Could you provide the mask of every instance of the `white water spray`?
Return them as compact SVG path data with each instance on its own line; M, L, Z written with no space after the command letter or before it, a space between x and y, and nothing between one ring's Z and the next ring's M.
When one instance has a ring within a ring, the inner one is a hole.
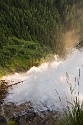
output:
M21 74L19 74L17 73L11 76L6 76L2 78L11 82L8 84L14 84L12 83L20 81L24 80L25 81L21 83L16 85L11 88L8 89L9 93L5 99L5 102L13 102L17 104L19 104L30 101L35 109L42 109L44 110L48 108L52 110L59 108L61 109L62 108L61 104L62 101L63 106L66 102L66 96L69 100L71 98L70 89L69 84L68 86L66 79L67 79L66 72L69 76L69 83L72 83L73 88L76 83L75 82L75 77L79 80L80 84L79 90L80 92L80 100L83 100L83 83L82 85L83 77L83 51L75 50L74 49L73 53L64 60L56 59L50 63L43 63L41 66L37 67L32 67L28 72ZM77 91L78 87L75 88L74 96L75 96ZM79 68L80 70L80 79L79 76ZM60 103L60 101L59 97L60 95L61 101ZM58 96L57 94L58 91Z

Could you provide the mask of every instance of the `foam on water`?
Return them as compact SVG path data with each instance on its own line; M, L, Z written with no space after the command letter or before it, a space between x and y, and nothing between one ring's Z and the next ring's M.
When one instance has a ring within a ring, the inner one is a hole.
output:
M5 102L13 102L17 104L19 104L30 101L33 105L35 109L41 109L45 110L46 108L53 109L53 110L59 108L61 109L62 108L61 103L64 105L66 104L66 97L67 97L69 101L71 99L71 95L70 91L69 82L70 84L71 82L73 89L75 85L75 90L73 94L75 96L76 96L78 89L78 79L80 83L79 89L80 93L80 100L83 100L83 82L82 84L83 78L83 51L75 50L74 50L72 54L68 56L65 60L61 60L55 57L55 60L49 63L43 63L41 66L37 67L33 67L28 71L26 73L20 74L17 73L11 76L7 76L3 77L3 79L11 81L14 81L9 83L9 84L13 84L15 82L24 80L25 81L21 83L16 85L11 88L8 89L9 93L5 99ZM62 101L60 102L59 95ZM77 81L75 81L75 76L76 78ZM80 70L80 75L79 72L79 68ZM67 82L68 79L68 83Z

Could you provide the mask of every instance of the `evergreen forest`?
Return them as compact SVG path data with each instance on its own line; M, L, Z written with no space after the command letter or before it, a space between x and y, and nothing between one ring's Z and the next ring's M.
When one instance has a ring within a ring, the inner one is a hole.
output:
M76 30L76 33L80 35L80 40L82 40L83 39L82 35L83 29L83 19L82 14L83 10L82 6L83 4L83 0L32 0L0 0L0 74L1 76L12 72L12 73L16 72L27 71L30 67L35 66L33 65L38 66L46 56L48 54L54 54L54 53L58 54L60 52L57 50L63 50L63 43L62 38L65 34L65 33L69 31Z

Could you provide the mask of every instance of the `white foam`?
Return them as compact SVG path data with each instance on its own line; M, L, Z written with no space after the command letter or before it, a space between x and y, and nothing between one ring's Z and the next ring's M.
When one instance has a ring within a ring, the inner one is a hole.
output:
M41 108L44 109L47 107L51 109L63 108L61 107L61 103L59 97L59 95L62 101L62 104L65 104L66 100L66 97L71 99L70 88L68 84L68 83L71 83L73 87L78 83L76 82L75 84L75 77L80 81L80 85L79 89L80 93L80 99L83 100L83 82L82 84L83 78L83 66L82 68L83 62L83 51L75 50L74 51L74 52L64 60L63 61L59 59L54 59L56 60L49 63L43 63L41 66L37 67L33 67L28 71L26 73L20 74L17 73L11 76L3 77L3 79L12 80L15 82L25 80L24 82L12 87L12 90L10 87L9 92L5 100L7 102L13 102L17 104L20 104L27 101L31 101L33 103L34 107L34 108L41 109ZM75 92L73 93L75 97L78 90L78 85L75 86L77 86L75 89L76 93ZM67 80L67 74L70 76L67 84L66 78ZM81 73L80 74L80 79L79 76L79 68ZM57 94L58 91L58 96Z

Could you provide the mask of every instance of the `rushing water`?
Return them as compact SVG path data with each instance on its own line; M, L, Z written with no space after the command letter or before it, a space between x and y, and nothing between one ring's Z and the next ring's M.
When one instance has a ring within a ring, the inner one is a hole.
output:
M4 76L3 79L11 81L8 83L10 84L14 84L15 82L22 81L24 81L8 89L8 93L5 99L4 98L4 102L13 102L17 104L17 105L22 103L30 101L35 109L42 109L44 110L48 108L51 109L62 109L63 105L66 104L66 101L69 100L71 101L71 94L70 90L71 86L72 88L71 92L74 88L73 95L74 96L76 96L79 89L80 94L79 97L82 102L83 96L83 57L83 52L82 50L74 49L71 54L69 54L65 60L63 60L59 58L55 54L55 60L49 63L43 63L41 66L37 67L32 67L28 72L21 74L15 73L14 75L8 76ZM77 84L79 83L80 85ZM61 98L61 102L60 100Z

